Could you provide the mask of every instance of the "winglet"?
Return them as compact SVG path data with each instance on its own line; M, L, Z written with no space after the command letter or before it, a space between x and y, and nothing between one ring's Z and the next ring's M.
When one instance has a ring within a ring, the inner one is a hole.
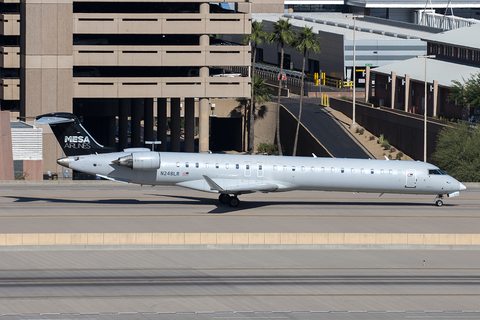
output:
M207 175L203 175L203 176L205 180L208 184L209 185L211 190L215 190L221 192L226 192L226 190L225 190L216 183L209 177Z

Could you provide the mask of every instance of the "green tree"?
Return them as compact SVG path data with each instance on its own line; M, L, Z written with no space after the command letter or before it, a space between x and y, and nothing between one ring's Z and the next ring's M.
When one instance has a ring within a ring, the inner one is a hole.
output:
M307 52L321 53L321 47L320 43L317 38L317 34L312 31L314 27L308 28L306 25L300 32L294 44L296 50L303 53L302 71L301 88L298 119L295 137L294 142L293 152L293 156L297 155L296 154L297 146L298 139L299 129L301 121L302 107L304 91L305 65Z
M280 103L282 83L282 78L284 58L284 46L292 44L296 37L295 33L292 29L292 25L289 20L279 19L273 26L274 29L270 35L269 38L270 41L275 42L279 44L281 48L280 73L278 88L277 112L276 129L277 143L279 147L279 155L282 156L283 154L281 145L280 134Z
M245 43L251 43L254 48L253 52L253 56L251 68L252 86L252 99L250 100L249 121L249 132L248 147L248 151L251 155L254 151L254 116L255 112L254 107L254 103L251 102L254 96L254 83L255 63L256 59L257 45L263 42L267 42L268 38L268 33L262 29L266 26L262 22L254 21L252 23L252 34L244 36L243 41Z
M463 83L457 80L453 80L450 89L449 100L457 100L457 105L463 108L469 108L476 107L480 106L480 72L474 75L472 73L469 79L462 78Z
M446 127L440 131L437 140L436 152L432 155L433 159L440 168L458 180L464 182L480 182L480 128L473 127L466 123L460 123L450 127Z
M272 95L268 92L273 89L265 85L266 79L263 79L258 76L254 76L253 89L253 93L251 101L252 106L251 111L251 118L253 114L253 118L250 123L249 138L249 146L254 143L253 127L255 119L256 108L256 104L269 101L271 101ZM253 149L251 152L250 153L253 153Z

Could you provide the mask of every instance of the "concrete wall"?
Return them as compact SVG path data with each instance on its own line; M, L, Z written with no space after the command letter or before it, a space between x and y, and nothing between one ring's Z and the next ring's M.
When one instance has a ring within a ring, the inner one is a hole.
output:
M42 234L35 233L31 234L0 234L0 246L55 245L480 245L480 234L435 234L377 233L60 233Z
M403 111L386 108L374 108L373 105L356 102L356 119L357 123L376 136L383 134L385 138L393 145L416 160L423 160L424 144L424 120L423 116L408 113ZM429 117L427 129L427 161L430 162L432 153L435 152L437 136L440 130L447 124ZM330 107L352 118L352 102L333 98L330 98Z
M10 121L10 116L9 111L0 111L0 180L14 180L14 169L13 160L12 143Z

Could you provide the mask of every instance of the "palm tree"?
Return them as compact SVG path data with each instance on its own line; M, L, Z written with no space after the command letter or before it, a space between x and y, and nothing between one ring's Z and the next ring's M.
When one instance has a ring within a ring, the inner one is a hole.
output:
M321 47L320 43L316 37L317 37L316 33L312 32L313 27L309 28L305 26L300 32L296 41L294 45L296 50L303 53L302 75L301 86L300 100L298 121L296 131L293 150L293 156L296 155L298 136L301 119L302 110L302 106L304 91L304 80L305 66L306 56L307 52L321 53Z
M251 94L252 98L250 102L249 130L248 147L248 151L251 155L254 151L254 111L254 103L251 102L254 96L254 81L255 63L256 57L257 45L267 40L268 34L266 31L263 31L264 26L263 22L253 21L252 24L252 31L250 35L244 36L243 41L245 43L249 43L253 44L254 48L253 53L253 59L251 67L252 88L252 92Z
M277 111L276 130L277 128L277 141L279 153L280 157L283 155L280 138L280 99L281 95L282 79L284 56L284 44L290 45L294 41L295 37L295 33L292 29L292 25L287 18L287 20L280 19L273 25L274 29L270 36L270 41L278 43L281 47L281 51L280 72L278 88Z

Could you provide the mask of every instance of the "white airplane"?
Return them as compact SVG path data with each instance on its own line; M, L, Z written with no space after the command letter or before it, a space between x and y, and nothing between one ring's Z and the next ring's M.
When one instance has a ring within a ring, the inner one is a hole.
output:
M58 164L71 169L90 174L109 180L146 185L175 185L187 188L219 194L219 201L232 207L239 206L238 195L256 192L277 192L295 190L346 191L353 192L436 195L435 204L439 207L443 205L443 196L453 197L459 195L459 191L467 189L464 185L432 164L416 161L376 160L303 157L191 153L154 152L146 148L130 148L120 152L110 152L113 150L97 143L81 124L75 115L68 113L53 113L37 116L35 123L49 124L67 157L56 160Z

